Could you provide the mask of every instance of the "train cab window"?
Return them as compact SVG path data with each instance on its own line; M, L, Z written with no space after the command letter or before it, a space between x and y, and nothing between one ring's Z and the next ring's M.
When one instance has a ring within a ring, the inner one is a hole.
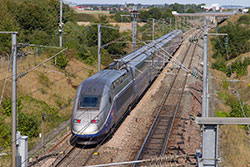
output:
M99 103L99 97L97 96L84 96L80 98L79 101L79 108L94 108L98 107Z

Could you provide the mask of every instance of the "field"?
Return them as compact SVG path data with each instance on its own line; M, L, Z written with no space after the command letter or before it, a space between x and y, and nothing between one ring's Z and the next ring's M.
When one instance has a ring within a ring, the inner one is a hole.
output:
M90 14L96 15L97 14L110 15L110 12L108 11L98 11L94 10L96 11L88 10L75 10L77 13Z
M123 32L128 30L132 30L132 23L123 23L111 22L110 24L113 26L119 26L120 28L120 32ZM90 24L90 22L77 22L78 25L83 26L89 26ZM138 23L138 27L139 25L140 27L144 25L146 23Z

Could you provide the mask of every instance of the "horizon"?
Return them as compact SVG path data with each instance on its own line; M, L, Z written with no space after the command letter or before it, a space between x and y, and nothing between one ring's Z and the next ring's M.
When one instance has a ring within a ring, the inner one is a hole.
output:
M169 1L156 0L155 3L152 3L148 0L134 0L133 2L125 0L104 0L101 2L97 0L64 0L64 1L69 3L84 4L94 4L99 5L103 4L112 5L122 5L126 3L129 4L133 4L152 5L157 5L172 4L176 3L181 4L196 4L196 5L204 3L208 6L212 5L213 4L218 4L221 6L229 6L227 5L234 6L239 6L248 7L250 6L249 2L245 2L244 0L239 0L236 2L234 2L226 0L191 0L193 1L188 3L186 2L180 2L185 0L167 0Z

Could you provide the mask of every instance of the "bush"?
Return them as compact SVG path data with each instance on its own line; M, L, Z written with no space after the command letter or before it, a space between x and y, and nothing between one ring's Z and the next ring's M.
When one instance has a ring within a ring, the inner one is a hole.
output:
M125 17L127 16L122 17L121 15L130 15L130 13L128 12L118 12L120 13L116 13L114 16L114 20L117 22L131 22L131 18L129 17Z
M0 0L0 19L1 17L0 26L0 30L7 31L18 31L18 42L33 43L39 45L53 45L58 42L58 35L54 34L58 33L58 23L59 9L60 9L58 1L54 0L20 0L22 1L16 0ZM11 35L7 34L2 34L0 37L0 52L9 52L11 47ZM68 5L64 4L63 7L63 22L66 23L75 19L75 15L72 10Z
M228 35L229 40L228 51L229 59L231 59L235 58L241 54L250 51L250 41L249 43L250 35L250 30L243 27L238 24L234 24L230 22L228 25L226 25L220 28L219 33L227 33ZM215 51L215 56L213 57L217 57L222 56L226 61L227 57L225 45L226 37L222 36L224 37L219 36L221 37L216 37L216 38L212 40L213 47Z
M224 89L228 89L229 85L229 81L223 80L222 82L222 86Z
M240 17L237 21L239 24L245 24L249 25L250 23L250 15L244 15Z
M66 67L68 63L67 57L63 52L61 55L57 56L56 66L60 68L61 69L65 69L65 67Z
M227 112L223 111L217 111L219 110L215 111L216 117L229 117L230 116Z
M212 68L223 72L227 74L229 73L229 69L226 64L226 60L221 56L219 57L217 57L215 61L212 65Z
M11 105L12 107L12 99L10 98L6 98L2 101L3 113L4 114L7 116L11 116L11 112L12 108ZM18 99L17 102L17 111L21 111L21 110L23 107L21 103L21 99Z
M241 109L241 107L238 100L235 98L230 99L227 103L231 107L230 116L231 117L244 117L243 113ZM243 107L245 114L246 117L250 117L250 107L247 105L242 104L243 106Z
M0 118L0 144L5 147L9 147L11 143L11 126L10 126L4 122L4 118L2 118L4 117Z
M234 62L232 63L231 68L232 66L232 71L235 72L236 72L238 78L239 77L247 74L247 68L249 64L250 66L250 58L246 58L242 61L239 59L238 59Z
M19 112L18 117L18 130L20 131L22 135L26 135L30 138L37 137L38 135L38 129L39 123L36 117L31 114L23 113L24 112Z

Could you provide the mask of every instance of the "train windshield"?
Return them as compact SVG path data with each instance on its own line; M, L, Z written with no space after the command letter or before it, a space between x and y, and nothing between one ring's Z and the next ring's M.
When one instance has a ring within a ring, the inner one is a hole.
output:
M79 108L94 108L98 107L99 101L99 97L97 96L84 96L80 98L79 101L80 101L79 104Z

